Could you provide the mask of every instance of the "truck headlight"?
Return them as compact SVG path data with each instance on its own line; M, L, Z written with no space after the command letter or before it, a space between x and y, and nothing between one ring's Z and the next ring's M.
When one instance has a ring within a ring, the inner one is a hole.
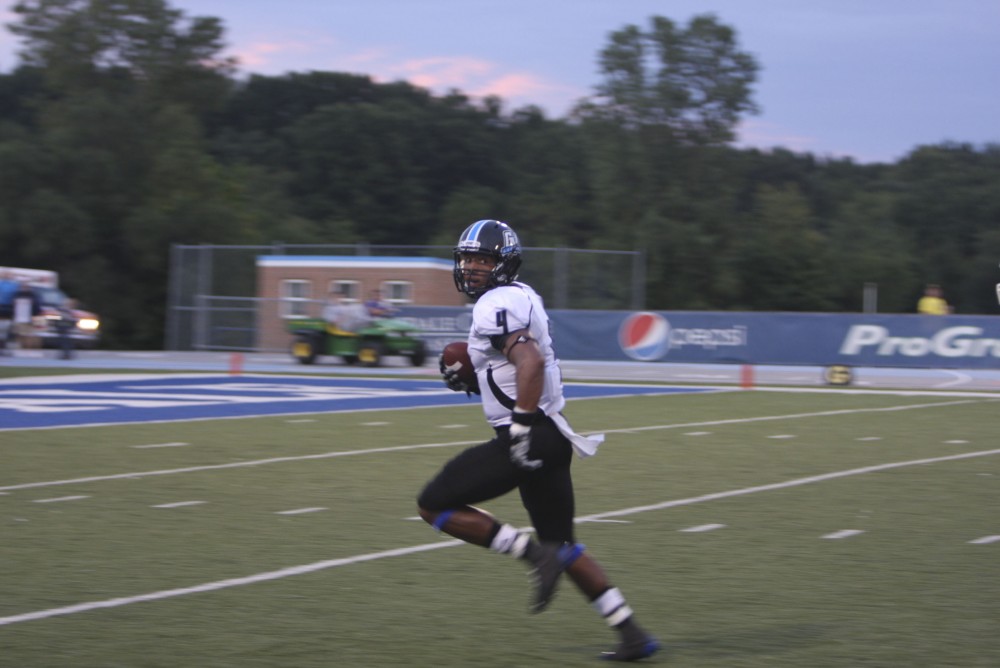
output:
M92 318L81 318L77 323L78 328L82 330L92 331L96 331L99 327L99 320Z

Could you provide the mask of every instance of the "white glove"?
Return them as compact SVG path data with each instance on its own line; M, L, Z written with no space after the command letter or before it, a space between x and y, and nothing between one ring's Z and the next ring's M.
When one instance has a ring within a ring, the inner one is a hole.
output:
M531 427L526 425L516 423L512 423L509 430L510 444L510 458L513 463L520 468L527 470L536 470L543 465L542 460L534 459L529 459L529 453L531 442Z

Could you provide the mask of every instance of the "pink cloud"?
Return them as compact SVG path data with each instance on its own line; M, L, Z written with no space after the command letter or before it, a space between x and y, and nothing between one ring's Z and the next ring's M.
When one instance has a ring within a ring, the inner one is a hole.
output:
M457 89L474 98L498 96L511 106L518 107L531 104L548 108L562 114L576 99L586 95L586 91L549 80L531 73L505 71L501 65L487 60L463 57L436 57L410 60L381 67L377 79L382 80L402 78L415 85L440 93L453 89Z
M274 55L298 50L295 45L271 43L257 43L235 51L231 54L236 57L241 67L252 69L267 65Z
M324 38L320 39L292 37L278 41L270 40L255 41L230 50L228 54L236 57L241 69L261 74L273 74L290 70L315 69L311 67L305 67L300 64L316 60L316 54L332 46L331 40Z
M776 148L782 148L797 153L810 153L816 156L836 159L849 158L862 163L888 162L892 159L884 156L874 155L863 151L829 150L822 147L820 138L791 132L777 124L756 120L747 120L740 123L736 130L737 134L736 146L743 148L756 148L766 152Z
M555 113L563 113L576 100L588 92L546 79L530 72L512 71L499 63L474 57L447 57L401 58L389 47L376 47L350 52L331 52L330 45L311 40L289 40L285 41L259 41L234 52L243 70L263 74L316 69L364 74L379 82L403 80L439 95L457 89L473 98L499 96L510 107L537 105L551 110ZM325 57L315 57L326 52Z
M464 88L473 84L496 69L496 65L486 61L470 58L455 58L436 57L432 58L413 59L387 65L381 69L398 78L403 78L415 85L431 89L452 88Z
M554 87L535 75L514 73L504 75L485 83L469 93L478 96L495 95L505 98L521 97L549 91Z

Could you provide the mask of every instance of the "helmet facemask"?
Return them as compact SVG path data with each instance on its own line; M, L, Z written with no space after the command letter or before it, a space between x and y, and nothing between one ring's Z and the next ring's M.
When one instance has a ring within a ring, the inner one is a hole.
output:
M470 253L462 251L455 251L455 258L454 279L458 290L472 297L477 298L487 291L499 286L510 284L517 276L517 270L521 262L520 256L513 256L504 258L492 253ZM465 266L463 256L471 256L480 255L492 258L496 263L491 270ZM471 274L485 277L480 281L470 282Z

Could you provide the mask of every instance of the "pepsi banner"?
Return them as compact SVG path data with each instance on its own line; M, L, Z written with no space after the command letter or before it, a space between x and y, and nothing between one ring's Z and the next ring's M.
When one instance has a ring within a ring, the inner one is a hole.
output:
M946 316L857 314L665 311L661 312L581 311L549 310L557 353L561 359L693 363L715 363L960 368L1000 368L1000 316ZM449 341L467 338L472 309L415 307L401 313L420 327L432 353L437 354Z

